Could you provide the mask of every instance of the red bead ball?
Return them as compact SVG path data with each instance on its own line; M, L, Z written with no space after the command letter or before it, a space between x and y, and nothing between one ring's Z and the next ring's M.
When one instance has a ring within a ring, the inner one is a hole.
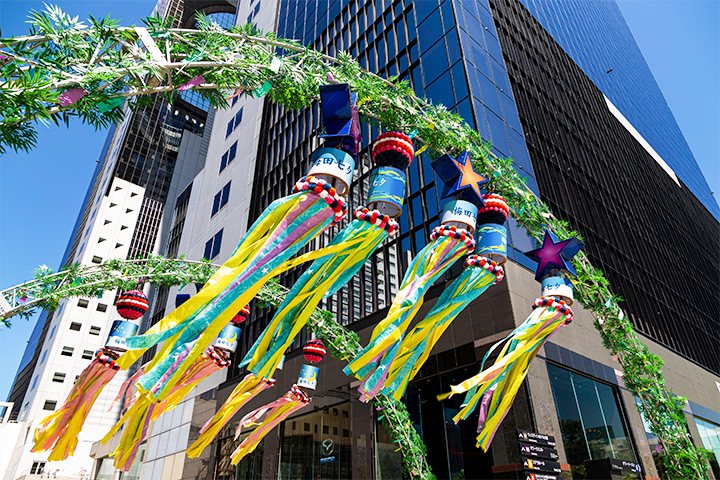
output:
M149 304L147 298L142 291L136 290L133 290L122 293L117 302L116 307L119 315L125 319L134 320L143 316L148 309Z
M242 323L248 319L250 314L250 310L249 306L246 306L232 318L231 322L236 325L238 325Z
M304 358L309 362L314 363L318 362L322 360L326 352L326 348L323 342L319 340L315 339L308 342L304 345L303 350Z

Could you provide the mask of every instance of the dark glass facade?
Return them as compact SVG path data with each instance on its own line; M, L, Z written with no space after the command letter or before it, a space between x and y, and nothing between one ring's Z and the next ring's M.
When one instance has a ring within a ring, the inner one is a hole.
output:
M625 298L622 307L639 331L713 371L720 372L720 267L717 260L720 243L717 221L688 189L678 186L609 111L602 93L523 6L517 0L497 0L493 6L499 33L542 199L548 203L557 216L570 222L584 237L590 261L605 272L614 293ZM685 265L682 270L669 266L679 260Z
M621 111L716 219L720 220L720 207L712 195L704 177L657 84L614 0L520 0L534 17L592 81Z

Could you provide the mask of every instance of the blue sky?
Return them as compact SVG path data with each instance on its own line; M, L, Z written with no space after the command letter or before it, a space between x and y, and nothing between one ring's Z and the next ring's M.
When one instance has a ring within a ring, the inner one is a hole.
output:
M9 153L0 159L0 290L28 280L37 266L44 264L57 269L106 134L75 122L70 128L41 126L38 147L29 153ZM665 96L712 190L720 195L720 89L717 82L720 77L720 2L713 0L618 0L621 10ZM141 16L150 14L155 0L54 1L70 14L85 18L89 14L97 17L108 15L121 21L122 25L139 24ZM0 373L0 399L6 398L34 322L15 319L12 329L0 331L0 349L6 362ZM28 30L25 22L28 10L43 10L43 2L31 0L0 0L0 25L3 37L23 34Z

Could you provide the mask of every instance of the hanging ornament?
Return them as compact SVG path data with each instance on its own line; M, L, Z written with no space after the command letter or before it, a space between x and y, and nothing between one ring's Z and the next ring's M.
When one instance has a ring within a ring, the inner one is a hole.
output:
M308 174L297 183L292 195L273 202L250 228L229 260L213 276L197 294L150 328L146 333L128 340L129 351L118 359L118 364L126 369L139 358L145 350L159 343L164 342L137 383L139 389L150 391L159 381L164 386L152 394L155 400L162 401L212 341L237 313L239 306L246 305L269 279L288 269L327 254L329 250L321 249L293 258L297 252L329 226L338 222L344 217L347 209L343 196L349 192L355 165L351 155L337 148L320 148L313 153ZM191 342L195 342L180 364L173 365ZM174 372L165 380L169 371Z
M368 208L360 207L356 210L353 221L337 234L326 248L330 253L316 260L296 282L271 321L247 353L240 366L247 366L251 372L260 377L272 377L284 353L305 325L321 300L329 297L349 282L383 241L397 232L397 223L390 218L400 215L404 198L406 177L402 170L376 162L376 167L371 174L368 198ZM340 99L337 93L329 104L321 86L321 105L326 126L330 117L338 112L351 112L351 97L345 92L345 103L338 105ZM348 117L342 117L333 124L343 132L338 138L325 135L329 142L355 142L352 125L358 120ZM406 163L401 168L406 169L412 156L412 143L408 141L402 148L410 149L407 155L396 154ZM391 159L390 155L385 155L385 161Z
M433 230L430 243L421 250L408 266L399 290L394 299L386 318L377 324L372 333L369 344L343 370L348 375L353 375L362 380L359 388L361 401L368 401L379 393L385 386L390 366L397 355L406 330L422 305L424 296L430 286L458 260L475 249L473 235L476 225L478 207L483 205L479 185L487 180L474 172L468 153L464 152L458 161L446 154L432 164L438 175L447 184L443 196L454 198L445 204L441 219L441 225Z
M199 437L186 451L188 457L193 458L197 458L202 452L213 440L220 431L232 417L234 417L247 402L266 389L275 385L276 379L264 379L248 373L243 379L235 388L223 405L213 417L204 424L200 431Z
M78 442L77 438L90 411L100 392L115 376L119 368L115 361L118 357L119 353L124 351L126 338L135 334L139 326L126 321L116 320L112 325L110 333L104 347L97 351L92 361L83 371L78 378L63 405L54 412L46 417L37 427L34 437L34 445L31 451L36 452L52 450L47 458L52 461L63 460L73 454Z
M241 311L236 314L231 320L232 324L239 325L244 322L249 318L250 314L250 309L249 305L247 305L241 309Z
M236 430L235 439L239 436L244 428L256 426L231 455L231 463L236 464L245 456L253 451L267 434L277 425L294 413L311 402L311 398L304 392L303 388L316 389L319 369L313 366L302 365L297 383L281 398L249 413L242 418Z
M303 347L304 358L308 361L312 363L316 363L321 361L324 357L326 353L326 348L323 342L318 339L308 341Z
M504 273L502 266L506 261L507 232L502 224L507 220L508 207L503 197L495 194L483 194L485 205L478 210L478 221L482 223L478 228L479 236L475 254L466 259L464 270L443 292L431 311L412 330L401 342L397 355L388 367L389 371L381 393L398 400L403 396L408 384L416 375L430 354L434 346L458 314L490 287L503 279Z
M115 425L101 441L105 445L124 426L123 433L117 447L110 455L114 457L114 467L121 471L127 471L134 463L140 443L145 439L148 425L156 420L163 414L175 408L199 382L213 374L228 367L230 363L229 356L236 350L241 329L231 323L225 327L214 341L192 365L185 371L180 379L167 396L160 403L154 402L153 395L164 386L164 381L172 375L173 371L168 371L164 377L148 391L138 390L140 395ZM183 359L182 355L176 360L175 365L179 365ZM187 346L186 352L192 350L193 343Z
M532 312L525 321L504 339L492 346L483 359L480 373L458 385L452 386L450 393L438 396L440 401L455 394L467 392L461 410L453 419L456 423L470 415L480 403L477 446L486 451L502 421L512 404L533 359L546 340L560 328L571 323L573 314L570 306L573 301L572 281L561 275L566 274L575 275L569 260L585 245L575 237L560 242L551 232L546 231L542 247L525 253L530 257L537 260L536 279L542 283L542 296L535 300ZM498 356L491 367L485 368L485 362L502 345Z
M122 293L117 301L116 306L119 315L125 319L134 320L138 319L144 315L147 312L149 304L147 298L143 292L139 290L132 290Z

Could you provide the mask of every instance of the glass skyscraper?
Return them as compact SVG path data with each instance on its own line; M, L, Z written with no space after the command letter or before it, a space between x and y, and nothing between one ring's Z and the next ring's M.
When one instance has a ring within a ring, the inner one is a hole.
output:
M491 144L497 157L510 157L530 188L585 237L590 258L609 277L614 293L624 297L623 310L668 364L668 384L680 394L702 390L709 394L720 369L719 306L713 292L720 288L720 272L711 252L718 250L718 208L662 96L614 2L507 0L391 0L367 1L289 0L278 2L274 29L279 37L293 39L331 56L345 50L370 72L408 81L418 95L458 113ZM579 476L584 461L609 456L640 463L646 475L655 475L649 443L632 433L643 426L633 400L626 398L614 365L589 320L580 320L546 345L488 453L475 450L473 421L453 425L460 398L438 403L434 396L477 372L477 363L497 338L502 338L528 314L522 308L537 289L527 268L533 265L521 252L534 248L532 240L510 219L508 279L461 314L410 385L404 401L428 449L428 459L439 478L495 478L520 462L515 428L551 433L564 445L561 457ZM215 462L223 475L261 475L291 478L301 472L322 478L352 473L353 478L386 478L398 471L396 448L371 407L359 402L350 380L339 372L338 363L321 363L323 383L316 393L313 408L289 420L264 441L262 454L242 462L236 471L228 463L235 439L221 435L218 449L201 463ZM405 204L397 237L387 239L350 283L322 305L363 339L387 311L410 258L427 244L442 204L428 154L422 154L409 166ZM312 151L319 146L319 110L288 111L263 99L258 143L248 225L273 201L286 195L305 172ZM365 124L356 177L348 199L352 207L363 203L371 167L369 148L379 129ZM274 309L254 306L233 362L236 366L273 315ZM276 388L288 387L302 358L300 349L307 337L301 334L291 348ZM320 443L328 438L349 447L334 466L318 468ZM232 366L226 382L204 396L219 405L245 373ZM717 424L719 414L706 407L709 396L690 399L693 413ZM264 0L248 0L238 6L238 22L252 21ZM425 297L428 307L460 269L458 264ZM568 381L578 398L571 412L558 397ZM681 271L668 268L668 260L679 256L698 280L692 282ZM281 275L279 281L290 287L301 272L300 268ZM333 431L339 414L350 416L349 428ZM341 225L313 242L309 248L325 245ZM672 376L675 371L693 371L693 380ZM580 441L582 421L593 423ZM198 426L207 419L207 413L197 413ZM679 297L693 300L687 305L673 300ZM256 406L273 399L261 397ZM677 201L662 202L669 195Z

